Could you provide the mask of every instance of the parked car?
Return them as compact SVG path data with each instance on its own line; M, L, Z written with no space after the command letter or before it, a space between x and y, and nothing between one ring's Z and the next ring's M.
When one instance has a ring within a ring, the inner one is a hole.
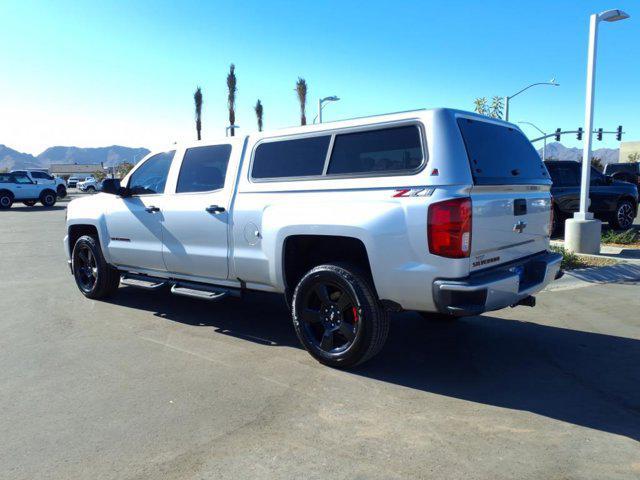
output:
M180 146L148 155L121 181L107 178L100 194L74 200L69 204L65 250L78 287L86 297L96 299L112 295L121 283L147 289L169 287L174 294L212 301L254 290L282 293L292 309L293 326L301 343L319 362L336 367L349 367L368 360L381 349L387 336L390 311L411 310L446 319L519 305L534 306L534 295L559 275L561 256L549 251L551 199L549 174L529 141L515 125L468 112L442 109L401 113L285 129Z
M75 176L72 176L68 178L67 183L68 188L75 188L77 187L77 183L81 180L79 177Z
M9 209L15 201L19 201L28 206L33 206L39 201L46 207L50 207L56 204L57 195L52 185L39 184L33 181L31 177L24 173L16 172L10 173L0 173L0 209Z
M626 163L611 163L606 165L604 169L605 174L613 177L614 179L635 184L640 189L640 162L628 162Z
M51 175L48 171L44 170L31 169L29 170L13 170L12 173L17 173L26 175L37 184L40 184L52 186L56 191L58 197L65 198L67 194L67 187L64 179Z
M638 203L638 188L633 184L616 180L609 176L603 174L591 166L590 195L591 204L589 208L596 218L609 223L614 229L627 229L632 225L637 213ZM574 212L579 211L581 172L581 163L573 161L549 161L544 162L554 182L551 191L554 209L554 231L557 231L567 218L572 217Z
M90 177L86 177L84 180L77 183L77 188L83 192L94 193L101 189L101 182L92 176Z

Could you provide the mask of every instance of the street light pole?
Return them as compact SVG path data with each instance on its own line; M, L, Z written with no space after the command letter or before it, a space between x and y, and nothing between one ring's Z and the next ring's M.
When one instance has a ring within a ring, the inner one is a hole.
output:
M509 103L511 99L525 91L530 88L534 86L541 85L545 85L558 86L561 84L556 83L554 77L548 82L541 82L533 83L525 87L514 94L509 96L504 97L505 107L505 121L509 121Z
M566 245L569 250L580 253L599 253L600 247L601 221L594 219L593 214L588 211L589 205L589 195L593 122L595 87L595 74L597 51L597 38L599 21L613 22L626 19L630 16L623 11L615 9L602 12L598 14L591 14L590 20L587 73L586 86L584 140L580 196L580 210L574 214L573 218L566 221L565 234Z
M314 119L314 124L317 117L318 123L322 123L322 111L325 102L331 102L340 100L340 98L336 96L327 96L329 97L320 98L318 101L318 113Z
M546 151L547 137L547 133L543 131L538 127L532 123L524 121L517 122L521 124L526 124L531 126L540 132L543 136L543 144L542 157L542 161L546 161Z

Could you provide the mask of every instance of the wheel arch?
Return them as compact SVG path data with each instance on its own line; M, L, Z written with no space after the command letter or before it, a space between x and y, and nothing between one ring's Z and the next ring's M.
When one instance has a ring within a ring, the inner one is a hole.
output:
M4 188L0 188L0 194L7 193L13 199L15 199L15 195L11 190Z

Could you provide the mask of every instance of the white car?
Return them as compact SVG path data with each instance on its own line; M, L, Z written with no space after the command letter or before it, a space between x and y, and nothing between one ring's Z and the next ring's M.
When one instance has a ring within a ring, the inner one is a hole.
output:
M54 187L58 197L65 198L67 194L67 186L64 179L51 175L47 170L36 170L33 169L29 170L14 170L10 173L15 173L27 175L35 184L48 185Z
M52 207L56 204L57 195L52 185L38 184L33 181L26 173L17 172L0 173L0 209L10 209L14 202L19 201L26 205L31 207L40 201L44 207Z
M95 177L91 176L86 178L83 180L78 182L76 186L81 191L90 193L94 193L100 190L101 184Z
M292 128L179 146L148 155L121 181L105 180L102 193L69 203L65 249L77 286L85 296L96 299L116 293L119 283L149 289L169 288L175 294L214 301L252 289L283 294L291 308L294 328L302 345L320 362L335 367L350 367L371 358L383 347L389 326L389 311L411 310L448 319L519 305L534 306L534 294L560 275L561 256L549 251L551 216L550 177L535 149L516 125L467 112L437 108Z

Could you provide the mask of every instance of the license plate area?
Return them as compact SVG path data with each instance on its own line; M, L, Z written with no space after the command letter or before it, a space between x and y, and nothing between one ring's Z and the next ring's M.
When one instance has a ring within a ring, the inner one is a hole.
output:
M546 270L546 263L539 261L532 261L512 267L511 271L519 276L519 293L541 283L544 279Z

